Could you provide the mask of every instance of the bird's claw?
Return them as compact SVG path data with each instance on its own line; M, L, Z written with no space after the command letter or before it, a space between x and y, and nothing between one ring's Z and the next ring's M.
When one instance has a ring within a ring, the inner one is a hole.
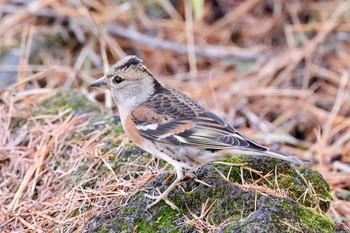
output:
M163 200L174 210L180 211L179 210L179 208L174 204L170 201L168 199L166 195L161 195L163 194L155 196L147 194L143 195L149 199L156 200L150 204L146 207L146 210L150 209L152 207L162 200Z

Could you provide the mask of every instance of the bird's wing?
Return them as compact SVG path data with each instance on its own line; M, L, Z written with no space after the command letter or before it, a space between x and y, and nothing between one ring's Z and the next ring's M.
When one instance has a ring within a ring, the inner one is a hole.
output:
M149 140L176 145L184 145L214 151L224 149L234 149L266 152L267 148L261 146L240 134L232 127L219 117L203 108L183 94L172 89L167 93L159 93L144 104L133 111L132 116L136 128L141 136Z

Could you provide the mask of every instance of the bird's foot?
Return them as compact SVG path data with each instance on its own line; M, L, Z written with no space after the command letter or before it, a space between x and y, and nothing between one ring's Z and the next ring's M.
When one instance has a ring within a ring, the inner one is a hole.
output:
M145 194L145 197L155 200L155 201L150 204L146 207L146 211L147 210L153 206L155 205L162 200L163 200L173 209L179 211L179 208L174 204L170 201L168 200L167 193L163 193L159 195L153 195L155 196L151 195Z

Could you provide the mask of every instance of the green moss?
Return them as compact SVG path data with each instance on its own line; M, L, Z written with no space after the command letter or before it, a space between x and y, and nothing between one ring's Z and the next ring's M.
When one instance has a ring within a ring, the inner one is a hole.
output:
M233 163L240 164L245 162L248 160L246 160L247 158L251 158L250 157L248 157L247 156L245 160L244 157L238 156L229 156L231 157L227 157L220 160L220 161L228 163Z
M128 205L124 206L121 210L117 215L112 218L115 220L108 222L111 224L108 229L112 229L116 232L131 232L135 229L137 229L137 232L168 232L168 230L172 232L180 232L176 229L173 229L174 223L173 221L176 220L179 214L178 212L174 210L163 201L162 201L154 208L158 210L153 214L149 211L145 211L148 200L144 198L144 192L137 192L130 200Z
M118 124L115 128L115 132L119 134L123 133L124 132L121 122L118 122Z
M247 184L251 184L263 186L272 190L279 190L285 193L294 200L299 202L306 206L326 211L329 207L331 196L329 186L323 179L319 173L308 168L296 168L287 163L277 159L245 156L232 156L222 160L223 162L232 163L246 163L246 165L242 167L229 166L229 165L216 164L215 167L220 170L233 183L242 183L242 181ZM250 168L262 173L259 175L251 171Z
M222 161L220 162L229 163L233 165L225 165L218 163L215 164L215 166L218 170L222 171L225 176L228 176L229 180L234 183L239 183L242 181L241 172L241 168L240 166L236 166L233 164L239 164L246 163L246 160L245 162L244 157L236 156L233 156L225 158L219 161ZM243 171L245 172L246 175L247 173L247 171ZM215 176L216 176L216 174L212 174Z
M112 116L114 117L109 117L105 119L104 120L102 125L99 125L100 128L106 129L102 135L99 137L102 139L106 136L112 134L116 136L117 136L123 133L124 132L122 126L121 122L119 117Z
M148 153L144 151L133 143L129 143L123 147L122 151L118 153L118 155L111 156L109 159L110 164L113 169L116 173L126 171L131 168L129 167L124 165L130 163L131 163L143 165L147 163L151 157L152 156ZM111 142L111 144L106 146L104 150L108 151L109 150L115 147L117 143L115 142ZM139 169L143 169L140 165L140 168L135 168L134 166L133 170L136 171Z
M88 100L86 96L85 96L79 92L75 91L64 91L62 90L57 92L55 96L40 103L38 108L33 111L33 115L46 114L56 114L66 109L71 109L76 112L81 113L99 111L99 109L97 105Z
M301 206L295 206L293 209L300 219L304 224L312 229L322 229L324 233L325 232L333 232L335 229L335 224L330 220L321 214L315 211L310 208L303 206L299 205Z
M74 217L80 215L81 213L80 209L74 209L70 215L70 217Z
M307 232L334 232L335 228L335 224L329 219L327 217L311 208L300 205L292 204L284 200L281 203L284 208L292 210L298 217L299 221L301 221L301 225L305 228L309 229L308 230Z
M102 149L101 147L101 153L104 154L108 153L111 150L117 148L120 144L122 142L118 141L116 142L112 141L108 141L108 143L107 141ZM113 162L116 161L114 160L116 159L113 159L109 161ZM114 158L116 157L112 157L110 158Z
M107 226L105 225L100 226L95 232L98 233L108 233L109 231Z
M86 160L88 161L82 161L77 168L73 171L68 178L66 183L67 187L75 186L77 184L84 179L84 175L88 169L91 162L92 161Z
M156 226L155 229L155 230L160 229L171 228L173 225L173 221L176 217L178 213L169 206L164 202L163 203L163 208L154 216L155 221L153 225ZM147 222L146 221L145 230L148 228L149 223ZM142 229L141 227L140 230Z
M51 48L54 47L60 50L63 50L61 49L64 45L64 40L62 38L60 33L51 33L53 34L48 34L44 36L46 44Z
M288 196L295 200L299 200L304 204L311 207L314 207L318 205L318 202L315 197L312 197L312 193L307 188L297 177L294 177L290 175L279 175L277 179L281 189L283 190L287 190L288 192Z
M319 172L308 168L300 168L299 171L312 188L314 190L315 194L313 194L314 199L318 200L317 201L317 207L319 207L322 211L327 212L325 211L329 208L332 197L329 184L325 182L323 178Z

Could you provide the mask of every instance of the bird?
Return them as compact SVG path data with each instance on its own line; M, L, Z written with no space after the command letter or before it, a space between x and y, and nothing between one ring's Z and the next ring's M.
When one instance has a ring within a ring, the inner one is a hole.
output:
M185 176L185 171L192 170L225 157L237 155L263 156L277 158L293 164L302 165L308 161L261 145L240 133L219 116L201 106L179 90L166 86L157 79L143 63L141 59L134 55L129 55L120 60L112 66L104 76L90 83L89 87L96 87L110 90L112 96L118 108L122 126L128 138L141 148L172 165L176 173L176 179L162 194L153 196L145 195L154 200L147 208L148 209L163 200L174 209L179 209L168 199L168 195L171 191Z

